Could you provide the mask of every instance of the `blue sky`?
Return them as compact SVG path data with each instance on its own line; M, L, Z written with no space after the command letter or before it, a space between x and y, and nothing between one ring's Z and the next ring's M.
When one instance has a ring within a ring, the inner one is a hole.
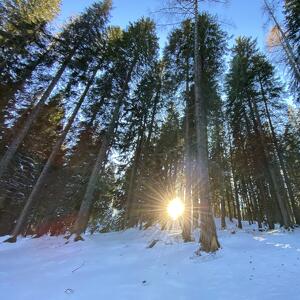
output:
M267 19L263 16L262 7L263 0L229 0L227 5L210 2L200 2L200 10L205 10L218 15L219 19L223 23L223 27L228 33L234 37L241 35L251 36L257 38L259 47L263 50L265 46L265 38L268 27L264 25ZM114 25L118 25L124 28L126 27L128 23L136 20L142 16L153 16L150 11L154 11L161 7L162 0L113 0L113 8L111 22ZM95 1L93 0L62 0L62 4L61 13L57 20L58 24L62 23L66 19L71 16L80 13L83 9ZM160 43L162 47L165 44L167 32L172 28L158 27L158 34L160 38ZM161 18L156 18L159 23L169 22ZM234 38L230 41L230 45L232 45Z

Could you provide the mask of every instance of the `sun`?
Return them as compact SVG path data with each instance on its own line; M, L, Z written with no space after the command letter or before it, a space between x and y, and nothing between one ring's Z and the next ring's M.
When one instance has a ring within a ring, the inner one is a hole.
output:
M169 202L169 203L167 207L167 211L169 215L173 220L177 220L183 214L184 210L184 204L180 199L176 198Z

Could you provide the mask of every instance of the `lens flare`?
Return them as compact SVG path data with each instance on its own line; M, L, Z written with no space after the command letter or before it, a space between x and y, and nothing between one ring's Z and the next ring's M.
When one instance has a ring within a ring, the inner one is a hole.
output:
M178 219L183 214L184 210L184 204L180 199L176 198L171 201L170 202L167 207L167 211L170 217L174 220Z

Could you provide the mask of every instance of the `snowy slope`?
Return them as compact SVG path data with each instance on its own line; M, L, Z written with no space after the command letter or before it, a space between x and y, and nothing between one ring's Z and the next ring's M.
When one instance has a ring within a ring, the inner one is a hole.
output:
M199 245L195 242L183 244L177 232L161 232L155 228L143 231L133 229L122 232L86 236L86 241L66 244L62 237L45 237L38 239L23 238L15 244L0 244L0 291L1 299L10 300L52 300L69 299L73 300L84 299L90 300L115 299L233 299L281 299L292 300L300 299L300 229L293 232L286 232L279 230L261 233L248 226L243 230L237 230L233 235L231 229L218 232L223 249L213 255L204 254L198 257L193 254ZM152 239L160 240L151 250L146 248Z

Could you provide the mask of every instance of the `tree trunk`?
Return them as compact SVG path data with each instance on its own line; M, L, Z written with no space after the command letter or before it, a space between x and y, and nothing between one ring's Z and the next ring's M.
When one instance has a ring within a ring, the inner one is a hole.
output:
M137 173L139 165L142 148L144 132L144 124L141 124L139 130L137 144L135 152L134 159L131 171L127 198L127 224L130 228L136 224L137 210L137 206L136 208L137 203L135 203L135 195L136 185L135 187Z
M192 214L193 210L192 195L192 184L191 180L192 180L191 176L192 168L191 139L190 124L190 103L189 72L189 63L187 57L186 62L186 81L185 96L186 100L185 123L185 130L184 134L185 154L185 210L183 218L183 228L182 235L185 242L188 242L192 240L191 236L193 215Z
M196 131L197 145L197 167L200 185L200 195L201 207L200 212L201 218L201 222L200 226L201 230L200 241L202 250L206 252L214 252L219 249L220 245L218 241L215 224L211 209L209 190L208 154L207 124L207 115L205 102L201 82L200 64L199 49L199 39L198 22L199 18L198 9L198 0L194 0L194 61L195 105Z
M237 182L237 178L233 161L232 147L230 135L229 136L229 143L230 159L232 175L234 192L235 196L234 196L236 212L236 216L238 220L238 228L242 229L241 215L239 198Z
M93 169L91 174L89 180L84 197L82 201L78 215L76 221L74 225L73 233L75 233L75 241L82 240L81 234L86 229L94 196L94 193L96 189L97 177L99 174L106 156L109 146L113 138L114 132L118 119L121 106L123 102L120 98L115 107L112 118L107 131L104 136L101 142L101 146Z
M241 214L240 204L239 197L238 188L237 179L235 175L234 174L233 172L233 180L234 188L235 198L234 196L235 200L236 208L238 223L238 228L242 229Z
M21 144L26 136L30 128L33 123L37 118L41 110L51 93L61 77L67 66L71 60L75 50L73 50L67 57L62 64L46 90L41 98L27 119L17 135L13 140L2 158L0 162L0 178L2 177L18 148Z
M48 159L30 195L27 200L25 205L22 211L12 234L12 238L6 241L16 241L17 236L20 232L22 228L34 201L36 197L40 192L47 178L49 172L62 145L69 131L80 108L85 99L86 96L94 80L95 76L97 72L97 68L93 74L91 78L87 84L85 89L78 102L62 133L56 142Z
M228 214L230 222L232 222L232 212L231 208L230 199L232 196L232 192L229 191L229 188L227 183L226 192L226 199L228 211Z
M155 117L157 113L157 106L160 99L160 91L161 87L159 85L158 92L157 90L156 94L152 111L150 125L148 130L149 130L146 142L146 147L149 147L150 145L151 140L153 132L154 126Z
M256 220L258 224L258 228L262 228L262 217L261 210L258 204L258 198L256 192L254 191L253 184L249 175L248 179L248 183L249 187L247 189L249 193L249 198L252 203L254 215L255 215L255 220Z
M253 204L248 196L247 186L245 180L244 176L242 174L241 181L241 191L244 202L246 207L247 213L247 218L249 222L249 224L253 224L254 220L255 220L255 216Z
M89 218L90 212L93 202L94 195L96 188L97 178L100 172L104 162L106 158L106 155L110 145L114 138L114 133L117 126L121 107L124 102L124 100L130 79L135 65L135 60L131 66L130 70L128 72L123 86L121 95L117 101L110 123L106 132L103 137L101 145L94 167L90 176L89 180L84 197L81 204L79 212L77 217L72 231L75 235L74 241L84 240L81 235L85 230L87 226Z
M224 194L219 196L221 196L221 228L224 229L226 228L226 223L225 218L226 214L225 201L225 196Z

